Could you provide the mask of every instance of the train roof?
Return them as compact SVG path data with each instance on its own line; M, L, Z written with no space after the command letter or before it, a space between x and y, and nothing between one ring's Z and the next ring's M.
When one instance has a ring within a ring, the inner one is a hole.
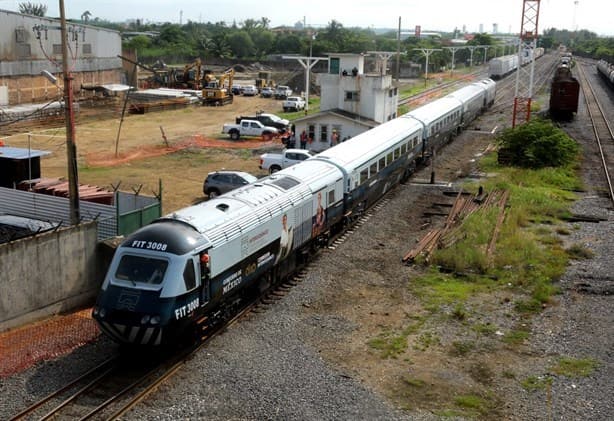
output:
M422 106L401 116L401 118L413 118L421 122L426 126L429 126L433 121L438 120L442 116L456 109L462 107L462 103L458 99L450 97L444 97Z
M460 89L447 95L445 98L454 98L461 101L464 104L469 101L470 101L477 96L481 95L487 87L476 84L471 84Z
M331 162L341 166L349 171L351 171L370 159L375 157L387 150L398 142L415 134L421 135L422 125L418 122L414 120L397 118L384 123L320 153L309 160L322 160Z
M338 168L328 163L304 161L289 168L232 191L196 205L181 209L159 219L158 221L179 221L185 223L206 237L213 246L221 241L228 240L279 214L283 213L299 202L311 197L314 191L322 188L339 179L342 175Z

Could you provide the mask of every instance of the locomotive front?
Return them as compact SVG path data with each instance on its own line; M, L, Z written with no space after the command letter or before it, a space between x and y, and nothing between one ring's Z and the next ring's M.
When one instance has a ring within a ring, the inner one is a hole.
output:
M92 314L103 332L119 343L134 345L162 345L172 343L192 324L195 316L206 305L208 297L202 295L201 279L206 276L207 270L206 253L202 251L207 245L203 237L192 228L180 222L163 221L151 224L139 230L125 240L116 251L108 270Z

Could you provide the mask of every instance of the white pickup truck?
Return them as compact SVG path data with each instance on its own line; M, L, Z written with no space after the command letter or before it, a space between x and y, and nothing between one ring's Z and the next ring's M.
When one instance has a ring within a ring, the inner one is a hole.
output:
M283 101L282 106L284 111L286 112L293 111L297 111L304 110L306 105L305 102L302 97L296 96L289 96L291 97L287 97L287 99Z
M315 155L304 149L287 149L280 153L266 153L260 156L260 163L259 168L266 170L271 174L280 170L291 166L307 159Z
M252 136L273 137L278 135L279 133L278 129L274 127L266 126L259 121L246 119L241 121L237 124L228 123L223 125L222 133L228 134L232 140L237 140L242 136Z

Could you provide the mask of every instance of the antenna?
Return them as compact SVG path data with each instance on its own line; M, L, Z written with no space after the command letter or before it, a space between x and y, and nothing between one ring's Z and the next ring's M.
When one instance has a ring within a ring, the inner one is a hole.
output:
M574 0L574 9L573 16L572 29L573 31L577 31L578 28L577 27L576 19L577 15L577 10L579 2L578 0Z

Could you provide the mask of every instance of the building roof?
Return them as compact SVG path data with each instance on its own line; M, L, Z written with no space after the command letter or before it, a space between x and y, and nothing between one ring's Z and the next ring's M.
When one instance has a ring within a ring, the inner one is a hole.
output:
M20 148L4 146L0 146L0 159L3 158L22 160L39 157L51 154L51 151L34 150L25 148Z
M381 124L376 121L359 115L360 114L353 113L340 109L332 109L330 110L322 111L318 113L299 118L293 121L296 123L299 122L307 122L311 120L315 120L328 115L333 115L360 125L362 125L368 128L372 128L377 126Z

